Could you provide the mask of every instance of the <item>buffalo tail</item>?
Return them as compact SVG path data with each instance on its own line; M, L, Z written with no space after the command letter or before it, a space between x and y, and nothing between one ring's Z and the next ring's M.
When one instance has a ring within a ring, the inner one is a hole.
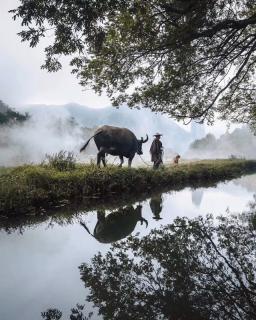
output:
M100 131L98 132L88 139L88 140L85 144L80 150L81 153L84 149L85 150L89 143L92 138L93 138L102 132L103 131Z

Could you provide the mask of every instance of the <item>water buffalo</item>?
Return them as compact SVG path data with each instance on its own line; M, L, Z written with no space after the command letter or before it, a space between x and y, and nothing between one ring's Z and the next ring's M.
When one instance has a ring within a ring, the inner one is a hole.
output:
M98 220L93 233L93 237L102 243L111 243L119 240L124 238L133 232L138 221L142 223L145 222L147 227L148 223L147 220L143 219L141 214L142 206L138 205L134 210L134 206L129 206L118 210L109 214L106 216L104 211L97 211L97 218ZM79 222L86 230L90 234L91 234L89 230L83 222Z
M121 128L112 126L104 125L96 130L95 134L90 138L80 150L81 153L88 145L90 141L93 137L98 150L97 159L97 164L99 167L102 160L103 165L106 166L105 155L108 154L115 156L119 156L121 162L119 166L121 167L124 161L123 157L128 158L128 166L130 167L136 152L140 155L143 154L142 149L142 144L148 141L148 134L145 140L142 137L139 141L136 137L133 132L126 128Z

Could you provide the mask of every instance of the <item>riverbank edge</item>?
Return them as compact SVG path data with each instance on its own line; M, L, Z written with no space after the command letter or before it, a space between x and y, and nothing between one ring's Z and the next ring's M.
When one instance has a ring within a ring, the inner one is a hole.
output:
M204 183L221 181L233 179L245 174L256 172L256 160L206 160L183 164L176 166L167 166L158 170L154 170L147 168L119 168L114 166L103 168L98 168L94 165L77 165L75 169L70 171L59 171L49 166L35 165L28 165L11 169L0 176L0 214L7 216L11 214L27 214L30 212L41 212L46 209L50 209L58 205L64 206L74 202L82 202L88 207L90 202L96 203L113 199L134 197L156 191L166 190L167 188L175 190L188 186L195 187L199 182Z

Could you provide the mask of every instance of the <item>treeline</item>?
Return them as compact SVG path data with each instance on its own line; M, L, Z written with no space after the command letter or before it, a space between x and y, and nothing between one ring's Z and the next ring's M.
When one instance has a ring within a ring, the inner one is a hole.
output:
M22 114L13 110L6 104L1 100L0 101L0 125L7 124L15 122L23 122L29 118L29 117L28 113Z

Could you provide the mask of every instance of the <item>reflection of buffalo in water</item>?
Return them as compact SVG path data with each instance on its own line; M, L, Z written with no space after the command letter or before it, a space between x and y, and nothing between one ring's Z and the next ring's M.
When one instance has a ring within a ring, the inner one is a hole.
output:
M143 206L139 205L135 208L132 206L125 207L113 212L106 216L104 211L97 211L97 217L98 221L94 229L93 235L95 239L102 243L111 243L119 240L124 238L133 232L138 221L142 223L145 222L147 227L148 223L147 220L144 219L141 214L142 207ZM89 230L86 225L82 222L80 222L83 227L87 230L87 232L91 234Z

